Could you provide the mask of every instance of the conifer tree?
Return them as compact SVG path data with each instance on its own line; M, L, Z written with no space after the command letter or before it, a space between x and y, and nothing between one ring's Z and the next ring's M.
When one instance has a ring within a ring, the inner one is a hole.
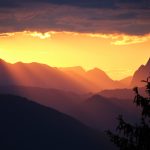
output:
M135 93L134 103L139 107L141 108L140 120L141 120L139 124L132 124L125 121L124 120L122 115L119 115L118 120L118 125L116 129L116 133L111 132L110 130L106 131L107 134L112 142L121 150L150 150L150 80L149 82L150 78L149 76L146 80L141 81L146 83L146 90L147 96L145 97L141 96L137 87L136 86L133 90Z

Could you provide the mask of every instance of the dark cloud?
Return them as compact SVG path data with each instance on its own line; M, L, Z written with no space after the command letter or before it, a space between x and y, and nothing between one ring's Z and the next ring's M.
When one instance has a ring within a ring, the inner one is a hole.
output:
M60 5L67 5L83 7L92 8L116 8L122 5L127 6L137 7L142 8L149 8L150 6L150 1L148 0L1 0L0 3L0 7L13 7L20 6L27 3L35 3L33 4L40 3L46 3Z
M131 19L138 18L138 13L134 12L129 12L125 13L120 13L112 18L112 19L121 20L130 20Z
M0 0L0 8L10 8L19 7L19 3L18 2L20 1L14 0L15 1L11 0Z
M150 33L150 0L73 0L25 0L27 1L21 0L0 0L0 32L2 33L28 30L33 31L37 30L43 32L51 30L64 31L84 32L93 33L121 33L137 35L141 35Z

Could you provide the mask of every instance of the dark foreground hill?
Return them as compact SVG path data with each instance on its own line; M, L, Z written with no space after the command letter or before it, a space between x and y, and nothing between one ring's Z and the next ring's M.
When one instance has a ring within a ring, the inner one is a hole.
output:
M76 150L111 150L113 149L110 144L106 139L104 135L97 133L74 119L64 114L58 112L54 110L40 105L23 98L17 96L7 95L0 95L0 149L5 150L12 150L10 149L19 150Z
M78 104L82 102L84 98L84 96L72 92L66 91L65 91L57 89L49 89L34 87L13 86L7 86L1 87L0 85L0 94L11 94L16 95L30 99L35 102L42 105L55 109L66 114L73 114L73 113L77 108Z
M103 131L109 128L110 129L114 129L116 121L116 117L120 114L124 115L129 120L136 120L133 118L136 118L137 114L137 109L135 105L133 105L133 101L134 95L133 91L129 89L107 90L102 92L101 91L99 96L94 94L95 95L92 94L82 95L70 92L54 89L47 89L32 87L10 86L6 87L0 87L0 93L5 94L11 94L16 95L30 99L34 102L49 107L73 117L87 125L100 130L101 131Z

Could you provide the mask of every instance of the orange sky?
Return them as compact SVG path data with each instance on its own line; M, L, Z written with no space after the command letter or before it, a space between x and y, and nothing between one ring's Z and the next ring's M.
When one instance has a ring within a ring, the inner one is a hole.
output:
M24 32L10 33L0 36L0 57L5 60L13 63L18 61L29 62L36 62L45 63L51 66L63 67L74 66L82 66L87 70L92 68L97 67L105 71L111 78L116 79L120 79L127 76L132 75L135 70L142 64L146 63L146 62L150 56L150 35L140 36L114 35L109 34L105 35L99 34L92 34L64 32L49 32L45 33L31 32Z

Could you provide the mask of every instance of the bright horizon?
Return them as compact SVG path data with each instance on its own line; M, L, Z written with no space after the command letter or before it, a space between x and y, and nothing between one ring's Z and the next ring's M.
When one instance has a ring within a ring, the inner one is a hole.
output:
M13 63L20 61L27 63L32 62L37 62L46 64L53 67L67 67L80 66L84 68L85 70L89 70L96 67L106 72L112 79L117 80L130 76L137 70L140 65L144 64L148 61L150 54L150 35L140 36L135 36L120 34L92 34L88 33L66 32L57 32L51 31L43 33L39 32L24 31L22 32L4 33L0 38L0 57L6 61Z
M50 66L59 67L64 67L81 66L87 70L97 67L104 71L113 79L118 80L131 75L137 70L139 66L146 63L150 56L150 4L149 0L140 0L136 1L124 0L75 0L60 0L37 0L39 1L31 0L9 0L11 1L1 0L0 5L0 58L12 63L17 61L28 62L37 62L47 64Z

